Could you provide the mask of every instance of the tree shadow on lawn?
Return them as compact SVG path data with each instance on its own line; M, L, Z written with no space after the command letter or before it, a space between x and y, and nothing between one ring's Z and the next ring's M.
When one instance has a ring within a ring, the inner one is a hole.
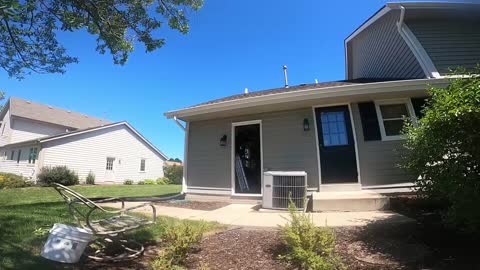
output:
M56 223L68 224L75 225L75 220L69 213L67 205L63 202L52 202L50 203L40 203L8 206L0 208L0 269L71 269L84 268L81 264L74 266L53 262L43 258L39 255L48 236L48 230ZM127 235L131 238L135 239L141 243L151 244L154 237L151 231L144 229L140 229Z
M435 222L433 226L421 220L416 220L412 222L404 222L396 221L394 216L381 220L372 222L362 227L344 227L335 229L337 236L337 251L345 262L349 269L421 269L425 268L432 269L480 269L480 264L478 260L478 247L472 239L459 238L457 233L444 229Z

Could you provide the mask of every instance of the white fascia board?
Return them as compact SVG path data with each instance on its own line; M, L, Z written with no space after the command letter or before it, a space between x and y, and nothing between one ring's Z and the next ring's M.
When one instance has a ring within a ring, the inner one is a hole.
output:
M345 39L345 45L352 39L376 21L382 17L391 10L391 8L388 4L379 10L379 11L366 21L358 28L351 34Z
M334 97L339 97L352 95L371 94L383 93L388 92L405 91L405 89L393 89L398 87L419 86L433 84L439 84L448 82L442 78L433 78L431 79L420 79L371 83L329 87L319 88L314 88L303 90L245 98L236 100L232 100L189 108L166 112L164 115L169 119L175 117L179 118L192 116L202 114L249 107L295 101L301 101L311 99Z

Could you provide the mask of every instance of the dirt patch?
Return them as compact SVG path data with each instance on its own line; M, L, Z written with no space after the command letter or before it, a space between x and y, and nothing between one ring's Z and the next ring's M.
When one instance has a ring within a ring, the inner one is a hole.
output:
M188 269L197 269L202 266L206 266L210 269L222 270L227 269L271 269L273 270L294 269L286 263L277 259L277 255L281 249L281 242L278 231L274 230L234 229L225 231L207 236L202 242L197 253L189 255L187 262Z
M200 201L180 200L171 200L173 201L160 202L156 202L155 205L170 207L185 208L197 210L201 210L210 211L215 210L229 205L231 204L227 202L217 201Z

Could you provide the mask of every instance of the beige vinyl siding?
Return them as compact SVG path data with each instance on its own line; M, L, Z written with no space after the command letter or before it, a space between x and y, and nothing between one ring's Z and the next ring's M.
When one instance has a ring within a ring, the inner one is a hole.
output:
M452 19L447 19L446 18L431 20L415 20L407 21L407 25L417 38L422 45L436 67L440 74L446 74L450 73L449 69L462 66L470 70L480 63L480 20L474 21L464 21L458 18Z
M362 125L357 102L351 105L354 122L356 129L357 143L361 181L363 186L384 185L409 182L413 182L414 178L398 167L400 158L399 154L402 149L402 140L386 141L364 141Z
M35 177L38 172L38 157L34 165L28 163L30 152L30 148L36 147L38 152L41 148L37 145L29 145L27 146L21 146L10 148L4 148L0 149L0 172L12 173L23 176L30 179L35 179ZM9 161L12 149L15 151L13 158L14 159ZM17 164L18 151L21 150L20 160ZM6 150L6 157L4 154Z
M67 128L60 126L46 123L42 123L37 121L21 118L13 117L11 122L10 143L20 142L58 134L65 133Z
M126 179L131 179L135 181L146 179L155 179L159 177L163 177L163 168L164 160L138 137L124 125L119 125L113 127L56 140L49 142L45 142L42 146L42 158L43 166L48 166L65 165L74 170L78 173L81 180L84 180L91 170L95 175L97 183L104 182L106 178L106 163L107 157L115 157L113 173L115 182L122 183ZM145 172L140 172L140 165L141 159L146 159L146 168Z
M10 143L11 125L10 116L10 112L8 109L2 120L2 124L0 128L0 146L2 146Z
M348 45L350 49L349 56L349 79L368 78L407 79L425 78L425 75L420 65L406 43L397 31L396 24L400 16L399 11L393 10L375 22L351 40Z
M195 187L231 188L231 145L232 141L231 134L232 123L253 120L262 120L263 148L263 162L264 170L299 170L307 172L309 187L318 187L318 169L312 108L306 108L298 110L277 112L201 121L194 121L189 123L188 158L188 166L187 185ZM306 132L303 129L303 118L309 118L311 130ZM222 135L227 135L227 146L220 146L219 142Z

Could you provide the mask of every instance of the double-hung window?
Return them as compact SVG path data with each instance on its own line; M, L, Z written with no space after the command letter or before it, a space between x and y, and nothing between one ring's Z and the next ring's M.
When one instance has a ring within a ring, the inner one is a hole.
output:
M107 157L106 168L107 171L111 171L113 170L113 166L115 158Z
M146 166L146 161L145 159L141 159L140 166L140 172L145 172Z
M411 102L407 99L401 99L399 100L393 100L377 101L375 102L382 140L396 140L402 138L401 131L404 125L406 119L415 116Z

